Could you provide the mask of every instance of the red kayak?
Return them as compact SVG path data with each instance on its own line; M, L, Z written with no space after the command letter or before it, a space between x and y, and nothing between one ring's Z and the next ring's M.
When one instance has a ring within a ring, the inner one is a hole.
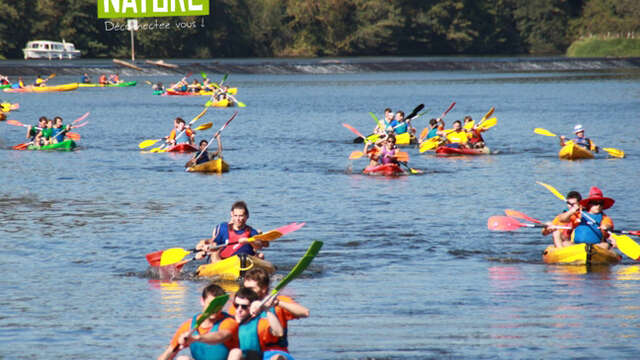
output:
M444 146L440 146L435 149L436 154L445 155L486 155L490 153L490 151L488 147L478 149L464 148L456 148Z
M167 149L168 152L179 152L183 153L190 152L195 152L198 150L195 146L188 143L181 143L176 145L175 145Z
M395 176L400 175L404 175L405 173L399 165L394 163L379 165L373 166L369 166L363 170L364 174L372 175Z

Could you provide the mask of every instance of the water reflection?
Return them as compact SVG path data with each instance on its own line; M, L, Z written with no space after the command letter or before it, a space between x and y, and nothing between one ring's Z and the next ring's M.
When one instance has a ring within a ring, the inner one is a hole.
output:
M153 290L159 290L160 294L161 304L163 313L176 314L178 318L185 312L185 308L187 293L187 287L182 282L152 279L149 279L149 284Z

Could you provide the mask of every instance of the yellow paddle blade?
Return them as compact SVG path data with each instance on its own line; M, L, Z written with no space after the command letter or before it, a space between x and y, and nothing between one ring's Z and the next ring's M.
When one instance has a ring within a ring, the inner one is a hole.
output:
M471 121L470 121L466 123L465 123L463 128L466 130L471 130L473 127L475 123L475 121L473 120Z
M541 128L535 128L534 131L537 135L538 134L545 136L550 136L554 137L557 136L556 134L552 133L549 131L545 129Z
M238 101L235 102L237 103L238 107L246 107L246 104L242 102Z
M618 149L612 148L601 148L605 151L610 155L614 157L623 158L625 157L625 155L624 151Z
M548 184L543 183L538 181L536 181L536 183L546 188L555 195L555 196L564 201L566 201L565 197L556 189L552 186Z
M365 154L361 151L354 151L350 154L349 158L350 160L362 158L361 157Z
M199 131L206 130L212 127L213 123L211 122L200 125L193 130Z
M191 252L185 250L181 248L172 248L166 250L162 252L161 261L160 265L163 266L174 264L182 260L182 259Z
M379 135L375 134L373 134L365 138L365 142L366 141L370 143L373 143L379 140Z
M429 139L421 144L419 152L422 153L426 151L435 149L438 145L440 141L440 137L439 136L435 136L435 137Z
M492 117L492 118L486 120L481 123L478 127L484 129L488 129L496 125L498 121L496 117Z
M153 140L145 140L143 141L138 145L140 149L143 149L153 145L159 141L160 141L160 139L157 139Z
M616 245L620 250L624 254L632 259L637 260L640 258L640 245L628 236L624 235L619 235L612 233L609 235L616 241Z
M491 107L491 109L482 117L481 122L483 122L493 114L495 110L495 107Z
M229 94L236 95L238 90L237 88L229 88L228 90L227 88L227 93Z

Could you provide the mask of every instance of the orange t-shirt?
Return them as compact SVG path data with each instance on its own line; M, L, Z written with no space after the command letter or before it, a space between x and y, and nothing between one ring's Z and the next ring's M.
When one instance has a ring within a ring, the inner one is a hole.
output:
M218 331L222 330L226 330L232 333L232 337L228 340L223 343L229 349L239 347L238 334L238 324L232 317L228 317L221 322L218 328ZM184 322L183 322L174 335L171 341L171 346L175 348L179 343L180 336L186 332L190 332L192 324L192 319L190 319ZM205 328L201 325L198 329L199 334L205 334L211 332L211 327Z
M552 222L553 225L562 226L572 226L570 227L575 228L574 224L577 219L579 224L580 215L580 211L579 211L575 213L574 213L567 222L563 222L559 220L559 217L565 213L562 213L556 216ZM571 233L574 229L563 229L563 234L567 236L567 238L569 238ZM553 232L555 230L549 230L545 227L543 230L543 235L547 235Z

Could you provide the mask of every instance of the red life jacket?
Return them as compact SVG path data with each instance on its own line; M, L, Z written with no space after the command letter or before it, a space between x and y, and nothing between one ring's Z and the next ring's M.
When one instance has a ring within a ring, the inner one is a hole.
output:
M246 244L238 244L239 239L244 238L249 238L252 228L248 226L246 226L244 231L240 235L235 232L230 224L227 224L228 241L227 242L228 246L222 249L219 256L223 259L233 256L236 252L240 248Z

